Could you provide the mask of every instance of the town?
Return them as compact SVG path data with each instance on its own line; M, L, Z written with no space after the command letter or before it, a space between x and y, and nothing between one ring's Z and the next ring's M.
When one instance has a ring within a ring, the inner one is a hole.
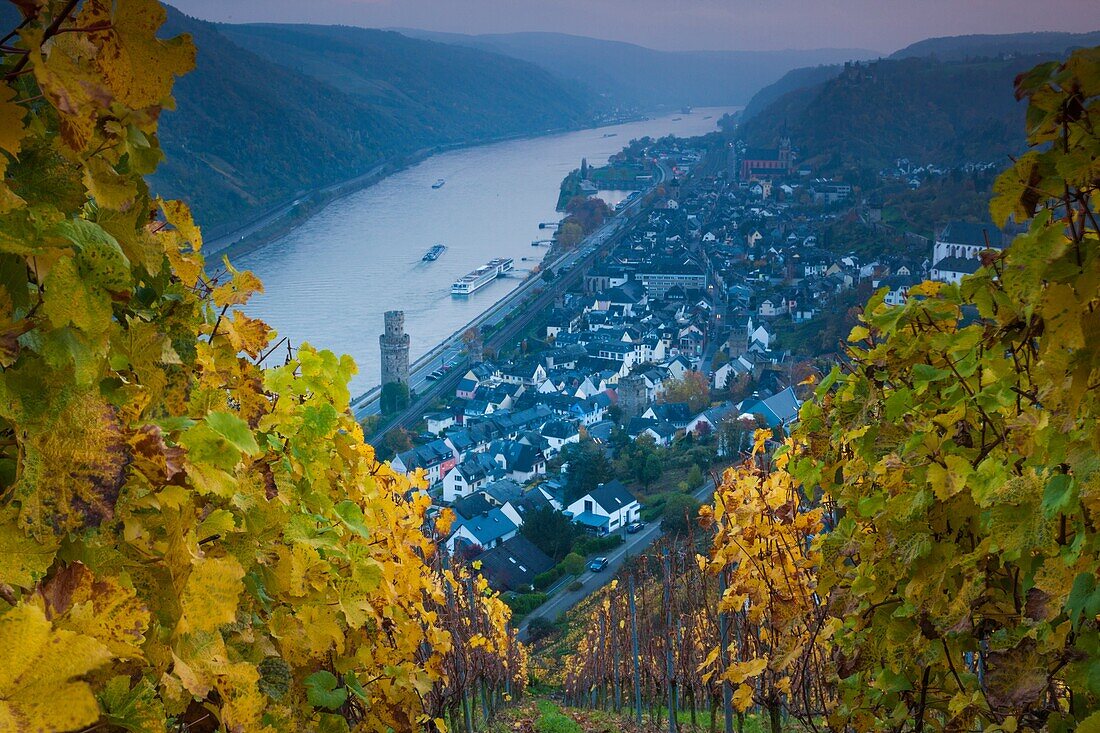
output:
M664 531L686 530L723 469L741 458L759 427L781 438L797 419L801 402L812 394L811 378L828 371L855 321L854 308L878 290L887 306L904 303L912 286L926 279L955 282L980 267L980 252L1003 247L1006 235L992 226L959 219L931 224L932 237L885 223L879 194L866 194L841 179L815 177L784 138L776 149L754 149L715 134L706 138L634 141L605 168L590 168L586 161L563 182L561 207L576 214L561 223L556 249L571 247L602 221L597 195L609 187L644 189L662 170L668 173L644 195L645 214L509 346L492 353L478 329L464 335L466 357L457 386L437 400L412 431L395 428L382 441L394 468L422 481L437 513L450 508L455 518L439 541L452 555L475 563L521 621L559 591L581 598L609 577L604 567L652 542ZM408 343L399 312L387 313L383 347L383 386L408 378ZM903 161L878 175L883 184L919 188L925 180L959 173ZM966 168L965 175L983 174L980 163ZM640 192L625 199L619 209L642 197ZM542 273L548 285L561 274Z

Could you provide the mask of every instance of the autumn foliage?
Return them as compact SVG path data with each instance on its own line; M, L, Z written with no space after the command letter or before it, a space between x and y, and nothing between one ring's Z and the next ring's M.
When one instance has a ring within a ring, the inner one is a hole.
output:
M792 435L775 444L770 433L758 432L751 460L726 472L699 520L710 535L698 559L711 583L681 571L665 582L664 621L650 637L669 661L641 684L648 700L692 689L722 702L728 714L762 712L774 733L797 721L798 730L1092 731L1100 728L1100 283L1100 49L1092 48L1039 67L1017 79L1016 96L1028 102L1027 129L1031 149L998 178L990 211L997 224L1027 225L1007 249L983 252L981 270L957 284L929 282L913 287L904 306L886 306L883 290L868 301L840 365L822 380ZM595 704L629 667L605 650L624 649L597 610L565 682L583 704Z
M3 39L0 97L0 426L0 731L162 731L172 729L249 731L442 729L449 706L475 683L498 694L522 689L525 661L502 602L466 570L443 567L427 534L428 499L377 459L348 410L352 360L302 344L281 366L262 368L260 361L276 343L272 330L240 309L262 284L226 263L215 274L204 270L201 234L182 203L152 198L144 180L162 157L156 138L158 116L172 105L171 85L194 64L189 38L157 39L166 12L154 0L22 0L23 23Z

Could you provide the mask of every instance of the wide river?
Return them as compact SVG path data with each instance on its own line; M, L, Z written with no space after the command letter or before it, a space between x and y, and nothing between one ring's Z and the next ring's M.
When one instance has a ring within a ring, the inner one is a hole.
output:
M434 156L375 185L334 201L287 235L235 261L233 265L254 271L264 282L266 293L254 299L248 308L296 345L303 342L353 356L360 370L352 385L353 396L379 383L379 336L383 327L383 311L404 310L414 360L511 291L546 252L530 245L533 240L549 238L552 230L539 230L539 223L559 220L555 207L561 180L586 157L590 165L602 165L632 139L667 135L692 136L714 131L719 117L735 108L697 108L693 112L638 122L468 148ZM465 298L450 295L451 282L494 257L515 258L515 276L500 279ZM449 249L434 263L421 262L422 255L435 243L444 243ZM441 189L431 188L437 178L447 181Z

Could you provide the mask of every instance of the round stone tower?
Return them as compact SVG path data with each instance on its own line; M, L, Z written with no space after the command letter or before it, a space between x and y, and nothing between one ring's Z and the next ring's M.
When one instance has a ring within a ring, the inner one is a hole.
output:
M404 332L404 311L386 311L384 315L385 331L379 338L381 357L381 382L383 386L392 382L401 382L407 385L409 380L409 354L410 336Z
M645 379L639 375L629 375L620 379L617 386L618 403L624 424L634 417L638 417L645 411L647 403Z

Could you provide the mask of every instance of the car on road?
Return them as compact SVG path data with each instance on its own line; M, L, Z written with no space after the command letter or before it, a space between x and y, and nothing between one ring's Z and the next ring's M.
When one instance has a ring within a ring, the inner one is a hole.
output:
M634 534L642 530L646 526L644 522L638 521L630 523L626 527L626 532L629 534Z
M599 572L605 569L609 563L608 558L604 557L597 557L588 563L587 568L594 572Z

